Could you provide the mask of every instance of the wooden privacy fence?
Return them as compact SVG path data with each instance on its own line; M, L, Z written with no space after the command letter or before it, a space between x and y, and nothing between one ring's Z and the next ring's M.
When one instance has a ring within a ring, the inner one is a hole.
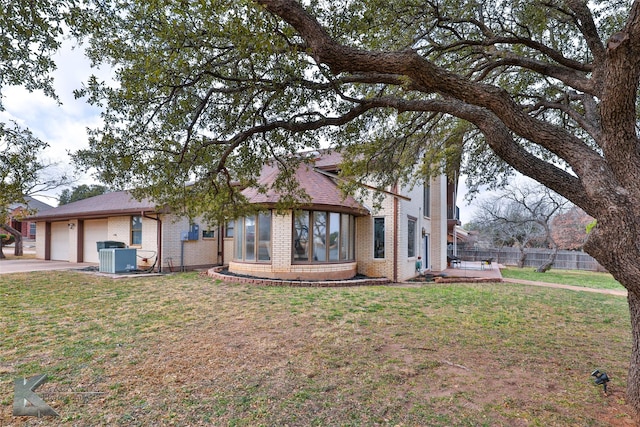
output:
M467 249L458 247L457 256L466 261L480 261L484 259L493 258L493 262L510 266L517 266L520 256L520 251L516 248L499 248ZM560 250L557 255L553 267L558 269L598 271L606 271L593 257L584 252ZM545 263L552 251L545 249L531 248L525 250L526 256L524 266L536 268Z

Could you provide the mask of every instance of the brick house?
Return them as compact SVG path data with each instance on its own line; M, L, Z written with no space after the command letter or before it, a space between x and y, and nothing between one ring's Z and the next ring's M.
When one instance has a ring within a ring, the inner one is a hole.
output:
M224 239L224 259L232 273L261 277L294 280L347 279L359 274L371 277L385 277L393 281L403 281L416 276L416 265L419 260L424 270L441 271L447 267L447 235L453 233L458 222L455 218L454 188L443 175L417 186L387 189L381 207L373 210L373 189L363 191L369 193L362 203L349 196L344 197L337 183L337 173L341 159L340 154L318 154L313 165L302 165L296 172L297 181L310 197L310 202L298 211L277 212L273 209L281 196L273 192L261 193L249 187L242 193L252 202L268 208L262 213L241 218L228 225ZM259 182L268 186L277 176L277 169L265 167Z
M411 188L400 187L384 190L384 198L379 208L373 209L373 189L364 190L367 194L362 201L343 195L338 185L336 173L341 159L339 154L319 154L313 165L301 165L296 172L297 181L310 197L310 201L298 210L278 211L274 209L281 196L273 192L262 193L253 188L246 188L243 193L251 203L260 204L264 209L261 213L236 219L221 227L208 229L204 223L189 224L187 220L157 209L150 200L135 201L125 192L113 192L83 200L46 211L32 218L37 224L36 258L74 262L98 262L97 241L114 240L138 249L139 267L159 266L164 271L226 265L232 273L275 279L300 280L347 279L359 274L371 277L385 277L393 281L403 281L416 276L416 265L419 260L423 270L442 271L447 267L447 239L458 223L455 217L454 188L443 175ZM276 179L279 170L266 166L259 181L268 186Z
M222 260L218 255L222 242L217 231L205 229L193 224L184 218L180 218L156 208L155 204L148 200L137 201L126 191L108 193L60 206L38 214L29 219L37 223L36 255L37 259L68 261L72 263L88 262L99 263L99 256L97 242L110 241L123 243L127 247L136 248L138 268L144 269L153 267L165 271L174 271L207 267L220 264Z
M9 225L16 230L18 230L25 239L35 239L36 235L36 224L34 221L27 219L28 216L38 212L43 212L53 207L30 196L25 196L23 201L21 202L12 203L8 208Z

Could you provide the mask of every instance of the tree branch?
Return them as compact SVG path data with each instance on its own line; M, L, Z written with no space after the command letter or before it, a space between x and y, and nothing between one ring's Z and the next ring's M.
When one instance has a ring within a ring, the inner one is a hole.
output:
M377 52L365 51L341 45L334 41L318 22L296 2L291 0L256 0L269 11L279 16L295 28L306 41L311 55L320 63L327 64L333 73L350 72L361 72L405 75L417 86L429 92L436 92L491 111L512 131L524 138L535 142L566 161L580 176L586 167L590 169L603 162L600 156L566 130L548 123L537 120L526 113L503 89L490 85L470 82L445 70L438 68L412 50L389 52ZM542 180L541 172L536 170L535 178Z

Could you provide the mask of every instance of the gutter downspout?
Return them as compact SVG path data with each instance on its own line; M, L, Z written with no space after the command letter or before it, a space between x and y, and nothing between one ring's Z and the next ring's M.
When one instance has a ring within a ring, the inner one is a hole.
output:
M226 232L226 229L223 228L223 226L218 226L217 235L218 235L217 244L217 250L216 263L219 265L224 265L224 241L223 232Z
M158 216L156 218L149 216L142 210L141 215L142 217L147 218L153 220L157 222L157 261L158 263L157 272L160 273L162 272L162 221L159 217L159 214L155 214Z
M398 198L394 197L393 213L394 223L394 245L393 268L393 279L394 283L398 283L398 239L399 241L398 230L399 229L398 224L399 220L398 215ZM394 193L397 193L397 183L394 186Z

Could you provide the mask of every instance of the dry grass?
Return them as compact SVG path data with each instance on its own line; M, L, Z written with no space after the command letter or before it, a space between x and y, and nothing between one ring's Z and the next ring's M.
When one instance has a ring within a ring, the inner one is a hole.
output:
M430 285L414 287L369 287L326 289L265 288L217 283L194 274L115 280L77 273L50 272L0 276L0 425L95 425L346 426L396 425L411 426L592 426L631 425L624 399L625 376L631 344L625 298L503 284ZM37 392L61 414L59 419L12 418L13 379L45 372L51 378ZM589 374L596 368L605 369L612 378L609 397L593 384Z

